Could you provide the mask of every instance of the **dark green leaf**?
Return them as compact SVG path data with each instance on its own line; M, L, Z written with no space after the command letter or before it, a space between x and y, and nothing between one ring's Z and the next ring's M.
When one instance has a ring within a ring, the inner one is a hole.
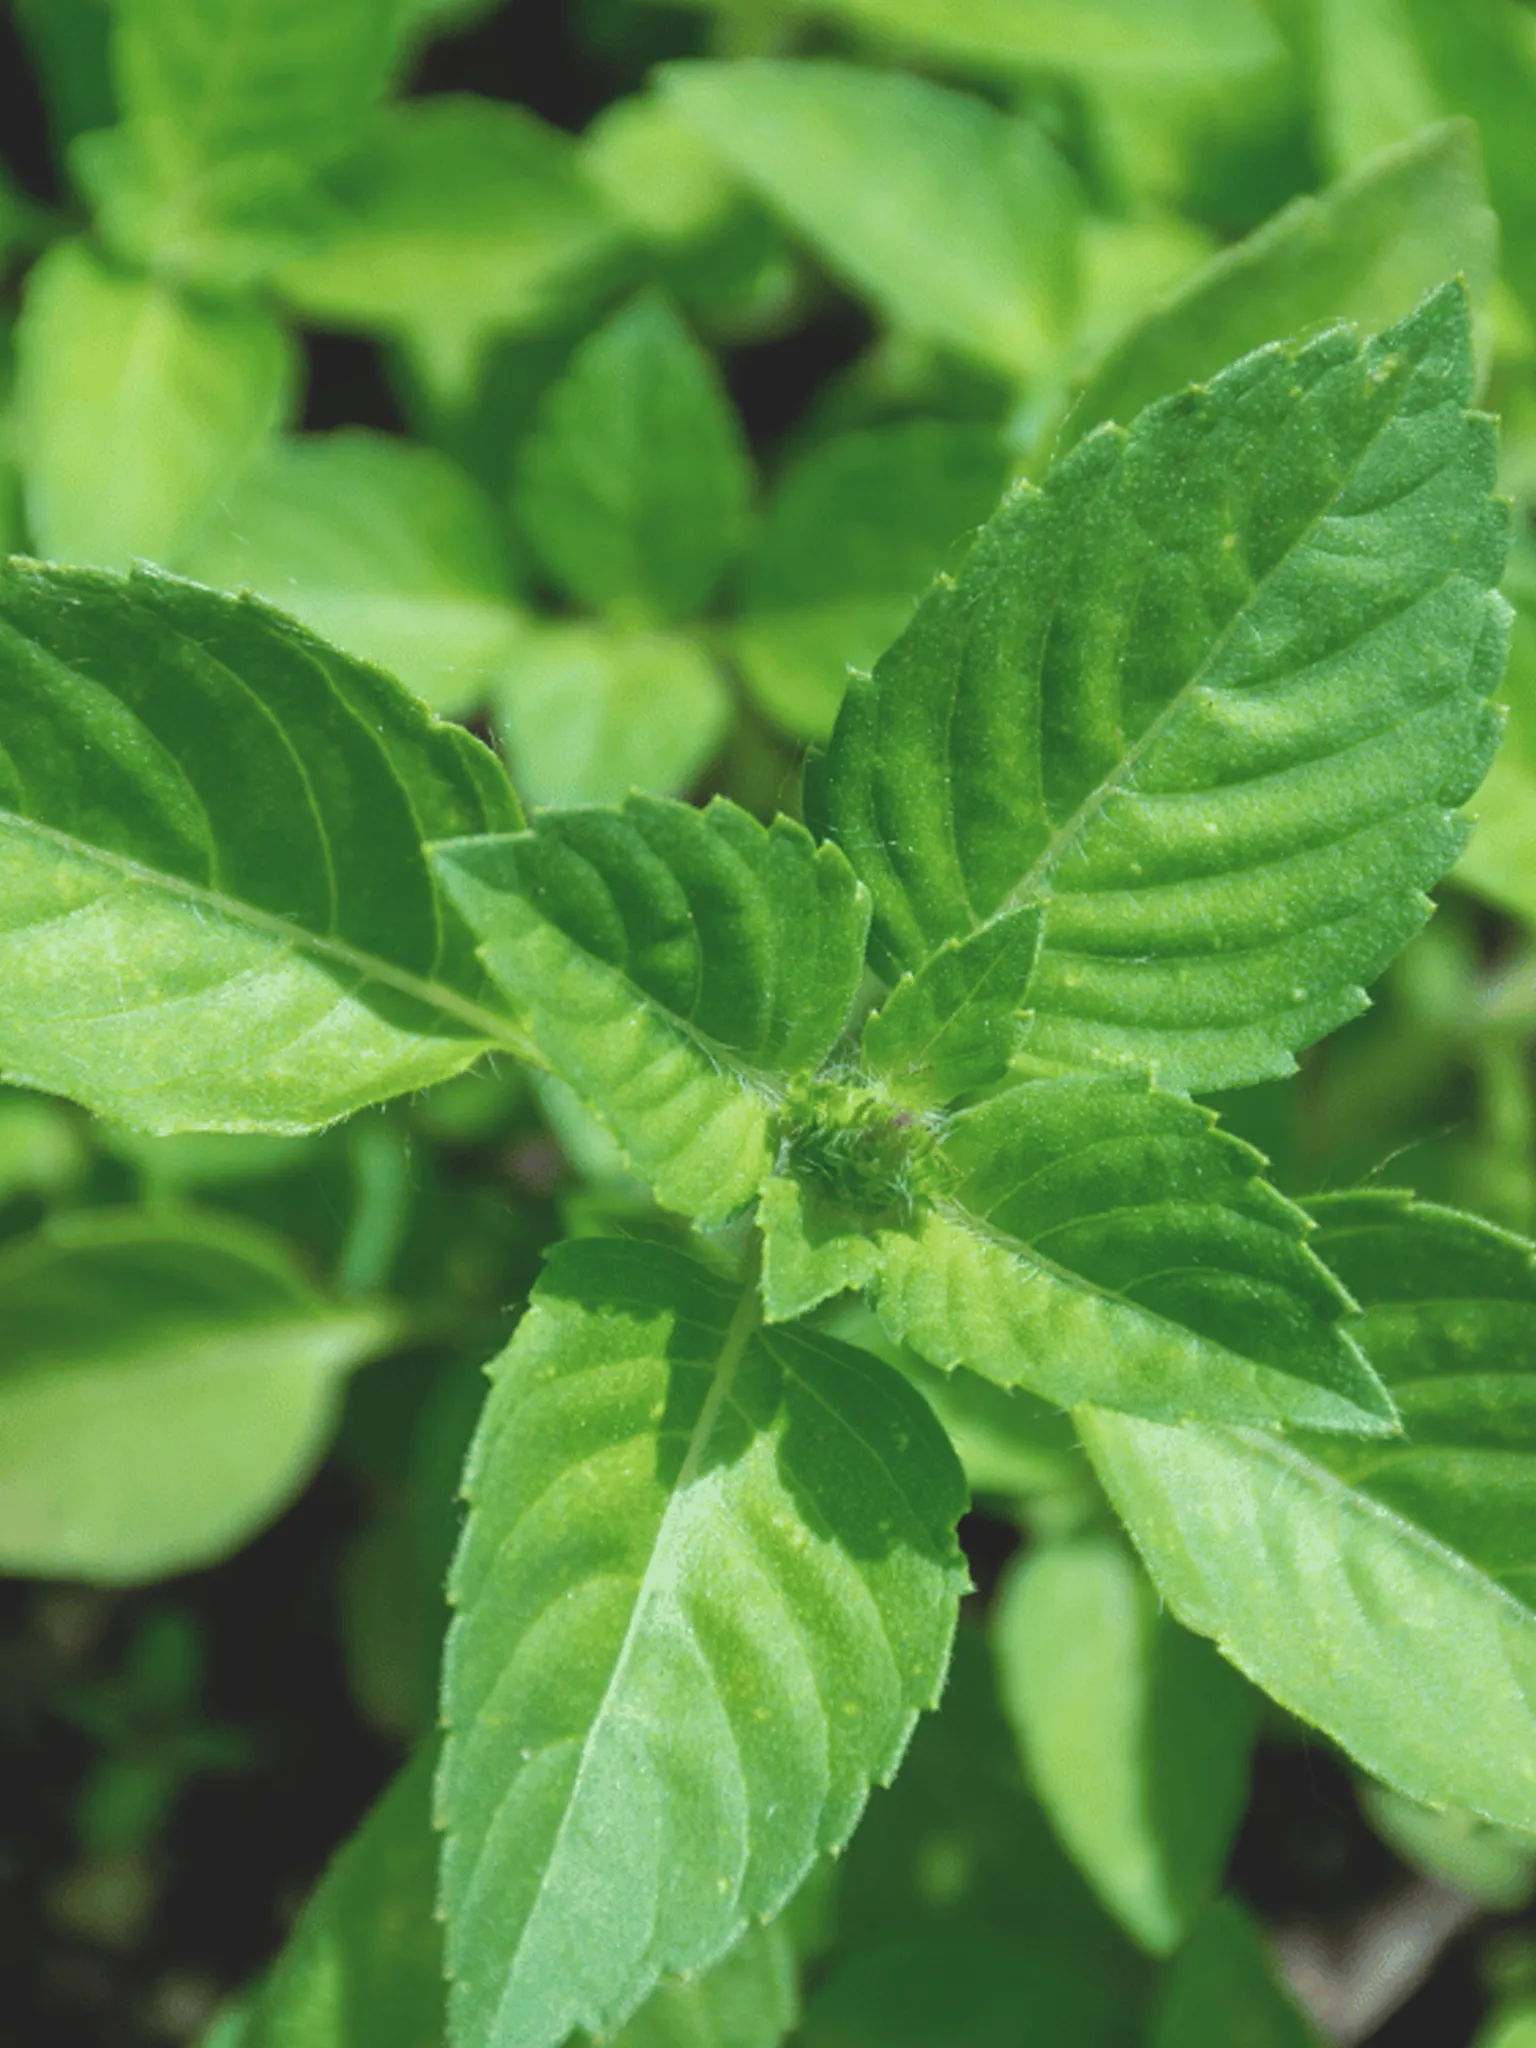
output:
M551 391L524 451L513 500L526 538L551 575L578 601L633 623L655 623L689 617L705 606L742 542L752 473L738 422L714 366L663 298L650 293L635 301L580 345L564 378Z
M1107 1906L1146 1948L1171 1953L1216 1892L1247 1797L1248 1761L1258 1699L1203 1641L1187 1633L1160 1609L1146 1576L1120 1542L1109 1536L1085 1536L1034 1549L1010 1578L992 1618L1002 1694L1033 1783L1062 1840Z
M1363 1007L1363 990L1427 915L1423 891L1451 865L1465 832L1453 809L1476 789L1497 741L1490 696L1502 669L1507 609L1489 589L1502 570L1508 517L1492 497L1493 423L1465 411L1471 380L1466 299L1448 287L1397 328L1364 345L1343 329L1253 355L1214 381L1086 441L1037 490L1025 487L985 529L957 582L941 581L871 679L853 684L810 799L872 891L879 958L892 978L1001 915L1037 902L1046 908L1046 942L1030 988L1029 1056L1042 1066L1150 1067L1167 1087L1214 1089L1289 1071L1294 1052Z
M482 955L494 979L518 1007L550 1064L596 1110L662 1203L705 1218L719 1218L751 1199L768 1169L768 1097L760 1083L816 1066L842 1030L860 976L867 904L845 860L785 818L766 829L731 802L716 798L703 812L663 799L635 796L619 811L544 812L527 833L437 848L436 862L450 895L480 937Z
M873 1779L893 1772L919 1709L937 1699L964 1570L951 1531L965 1496L953 1457L922 1401L889 1366L823 1337L758 1328L755 1288L734 1291L682 1256L655 1246L586 1239L559 1248L516 1339L501 1361L466 1479L472 1514L454 1574L444 1700L449 1733L439 1791L455 2036L461 2048L555 2048L572 2026L612 2028L666 1971L701 1967L791 1894L817 1854L845 1840Z
M859 290L866 292L897 325L1015 375L1029 374L1051 359L1064 336L1075 303L1079 197L1074 177L1040 130L966 96L914 77L830 62L671 65L662 76L680 114Z
M1252 1922L1235 1902L1220 1900L1168 1971L1151 2033L1150 2048L1316 2048L1315 2034L1278 1985L1275 1969Z
M0 578L0 838L7 850L0 904L0 1065L8 1076L148 1129L303 1130L460 1070L490 1041L518 1042L485 994L468 935L438 893L421 847L424 837L516 826L516 801L492 755L459 729L436 725L400 686L333 651L263 607L141 571L128 579L14 563Z
M437 1850L430 1814L434 1753L428 1748L402 1771L331 1864L253 2005L238 2048L443 2048L445 1992L442 1978L441 1931L433 1913Z
M395 1335L396 1316L377 1304L334 1305L318 1296L269 1238L232 1223L129 1211L85 1213L8 1245L0 1256L0 1325L8 1332L0 1385L0 1563L7 1572L130 1584L212 1562L237 1547L288 1503L314 1469L335 1422L344 1373Z

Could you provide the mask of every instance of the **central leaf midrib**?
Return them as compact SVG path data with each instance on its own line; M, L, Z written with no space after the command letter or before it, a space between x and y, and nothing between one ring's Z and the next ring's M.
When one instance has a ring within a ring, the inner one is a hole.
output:
M230 922L272 939L291 951L312 955L341 966L439 1012L534 1065L545 1067L549 1063L510 1021L436 982L422 977L331 934L318 933L275 912L266 911L223 892L146 865L124 854L91 845L74 835L8 810L0 811L0 825L14 825L20 833L54 845L75 859L98 866L128 881L213 912Z
M658 1580L658 1562L667 1552L672 1527L696 1478L723 1409L729 1402L739 1366L762 1321L762 1303L755 1275L749 1273L724 1334L714 1362L712 1380L688 1440L688 1446L667 1500L611 1675L581 1744L581 1757L563 1806L559 1824L544 1861L544 1874L519 1934L514 1954L521 1956L549 1899L549 1877L556 1871L591 1762L614 1707L645 1625ZM511 1994L516 1962L497 2006L498 2016Z
M1000 906L976 928L985 928L1033 901L1046 902L1051 894L1049 879L1056 865L1097 816L1196 693L1274 579L1310 541L1322 521L1329 516L1379 438L1393 424L1416 376L1403 376L1392 405L1367 440L1362 443L1334 490L1307 522L1303 530L1254 584L1249 594L1222 629L1193 673L1130 745L1107 776L1091 790L1067 820L1054 833Z

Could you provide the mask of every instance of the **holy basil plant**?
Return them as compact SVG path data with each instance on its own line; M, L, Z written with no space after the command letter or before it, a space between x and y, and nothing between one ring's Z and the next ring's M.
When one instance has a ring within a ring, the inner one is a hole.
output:
M1341 326L1263 348L1124 424L1101 424L1008 497L869 675L855 678L795 818L646 797L524 817L498 760L383 676L261 605L167 577L11 563L0 586L0 1061L7 1077L149 1132L304 1132L506 1053L573 1090L679 1227L667 1239L582 1237L557 1248L493 1380L463 1481L469 1509L452 1576L431 1846L423 1759L340 1862L247 2021L256 2041L289 2041L296 2009L347 2011L326 2039L391 2039L365 2016L420 2010L460 2048L555 2048L575 2031L705 2040L721 1999L777 2037L789 2014L777 1916L826 1853L839 1850L943 1689L965 1572L954 1534L967 1492L941 1413L845 1309L849 1289L917 1361L1065 1411L1173 1615L1403 1793L1536 1829L1536 1568L1528 1513L1536 1438L1536 1267L1530 1247L1472 1219L1382 1191L1296 1207L1198 1097L1291 1073L1299 1052L1365 1007L1365 989L1423 923L1497 743L1507 511L1492 495L1494 430L1472 399L1468 304L1450 285L1375 338ZM1112 1909L1154 1951L1173 1948L1211 1886L1239 1791L1242 1712L1210 1755L1217 1817L1126 1861L1145 1828L1143 1765L1097 1779L1074 1770L1073 1685L1106 1746L1134 1723L1192 1793L1204 1768L1156 1718L1168 1669L1218 1704L1239 1681L1138 1597L1131 1557L1108 1530L1031 1559L998 1610L1005 1698L1058 1829ZM91 1321L88 1243L6 1264L0 1285L41 1302L37 1356L0 1386L6 1461L21 1464L71 1387L49 1368ZM263 1267L262 1298L328 1352L368 1343ZM241 1245L181 1235L173 1257L231 1289ZM1251 1935L1220 1923L1178 1968L1221 1972ZM1127 1644L1119 1693L1094 1685L1099 1626ZM1049 1666L1030 1645L1074 1640L1076 1661Z

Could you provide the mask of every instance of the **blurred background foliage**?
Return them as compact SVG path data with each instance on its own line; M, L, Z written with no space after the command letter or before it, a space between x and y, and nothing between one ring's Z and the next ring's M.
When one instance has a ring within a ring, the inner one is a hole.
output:
M613 800L631 787L794 809L799 756L1011 479L1040 473L1058 448L1270 339L1341 316L1379 327L1452 272L1474 291L1486 404L1504 417L1503 485L1517 506L1507 747L1475 808L1481 826L1433 921L1359 1021L1307 1058L1300 1078L1219 1105L1295 1194L1385 1179L1536 1230L1536 8L1516 0L244 0L9 0L0 38L0 544L105 569L140 560L279 604L497 744L530 805ZM498 1065L319 1137L145 1139L12 1089L0 1103L0 1732L17 1795L0 1823L0 1998L17 2041L97 2047L195 2039L280 1945L310 1884L410 1744L430 1730L458 1467L490 1354L510 1328L546 1243L568 1231L664 1232L603 1135L558 1087ZM965 1526L975 1579L950 1696L837 1872L823 1874L724 1988L659 1994L625 2041L765 2048L1005 2048L1024 2039L1184 2048L1333 2041L1536 2043L1535 1845L1367 1786L1160 1613L1057 1414L906 1360L961 1444L981 1504ZM371 1927L367 1872L351 1851L281 1967L300 1976L328 1931ZM58 1446L56 1494L5 1491L7 1444ZM368 1825L380 1843L417 1792L406 1779ZM845 1336L881 1345L863 1312L833 1308Z

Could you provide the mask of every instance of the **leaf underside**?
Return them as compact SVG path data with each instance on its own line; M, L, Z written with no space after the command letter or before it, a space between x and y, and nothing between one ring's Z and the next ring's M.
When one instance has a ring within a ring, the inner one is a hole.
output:
M872 1780L891 1776L919 1710L938 1698L964 1572L952 1534L965 1494L955 1459L922 1399L884 1363L810 1333L761 1330L751 1289L739 1294L685 1257L655 1246L587 1239L558 1248L518 1335L500 1363L467 1476L471 1515L454 1572L443 1703L448 1735L439 1787L454 2040L469 2048L553 2048L573 2026L603 2030L619 2023L664 1972L702 1968L792 1893L816 1854L846 1839Z
M1363 1007L1363 990L1427 915L1423 891L1450 867L1466 832L1454 809L1477 788L1497 740L1489 697L1503 665L1507 609L1492 590L1504 563L1508 514L1493 498L1494 424L1466 411L1472 378L1465 296L1448 286L1388 333L1363 343L1347 328L1258 351L1216 378L1083 441L1038 488L1023 487L984 531L957 580L938 584L872 676L851 686L827 755L813 767L807 801L872 891L877 966L890 977L918 969L936 948L1022 906L1045 906L1045 944L1029 992L1028 1054L1039 1067L1151 1069L1167 1087L1215 1090L1289 1071L1294 1053Z
M265 607L142 570L128 578L14 562L0 576L0 840L5 856L0 898L0 1067L8 1079L70 1095L93 1110L148 1129L303 1130L460 1070L501 1030L467 934L439 893L421 850L424 837L517 826L516 798L492 755L462 730L435 724L396 683L332 650Z

